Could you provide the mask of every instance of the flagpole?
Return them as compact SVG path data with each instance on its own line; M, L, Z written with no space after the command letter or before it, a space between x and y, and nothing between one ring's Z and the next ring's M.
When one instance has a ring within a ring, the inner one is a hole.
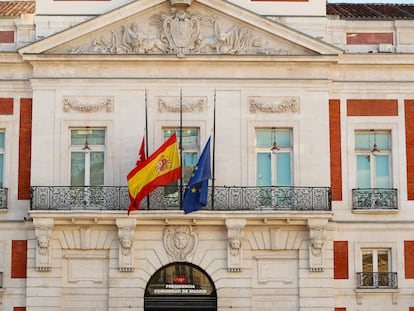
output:
M181 170L183 170L183 152L182 135L183 123L182 125L183 120L182 115L182 102L183 98L182 93L182 87L180 90L180 137L179 135L180 141L179 147L180 149L180 162ZM180 184L179 203L180 209L182 209L182 204L183 186L183 182L182 173L181 175L180 180Z
M147 93L147 89L145 89L145 153L148 158L148 113L147 109L148 101ZM150 195L148 195L146 199L147 201L147 210L151 209L150 208Z
M214 98L213 117L213 145L212 172L212 197L211 195L212 210L214 210L214 200L215 194L214 196L215 190L215 148L216 144L215 142L216 138L215 134L216 126L216 88L214 91Z

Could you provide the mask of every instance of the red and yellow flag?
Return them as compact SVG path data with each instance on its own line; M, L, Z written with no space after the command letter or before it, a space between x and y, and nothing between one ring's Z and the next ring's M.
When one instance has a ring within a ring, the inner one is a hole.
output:
M131 200L130 206L128 210L128 215L131 211L139 209L140 203L142 199L153 191L158 187L166 185L181 178L181 169L176 135L175 133L149 157L143 161L137 166L127 175L128 185L128 189Z

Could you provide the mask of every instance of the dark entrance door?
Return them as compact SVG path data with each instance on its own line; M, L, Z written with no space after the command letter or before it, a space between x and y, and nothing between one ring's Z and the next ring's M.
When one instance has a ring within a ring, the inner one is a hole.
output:
M151 278L147 285L144 300L144 311L217 311L217 297L214 284L209 276L200 268L189 263L177 262L165 266L157 271Z

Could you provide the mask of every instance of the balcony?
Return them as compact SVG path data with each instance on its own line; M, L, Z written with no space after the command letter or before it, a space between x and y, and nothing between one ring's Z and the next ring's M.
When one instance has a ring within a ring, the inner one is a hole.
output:
M6 188L0 188L0 210L4 210L7 209L7 203L8 193L8 189Z
M358 272L357 275L358 289L398 289L397 278L397 273L393 272Z
M352 189L353 210L398 210L397 189L385 188L360 188L356 189Z
M331 191L329 187L238 187L217 186L209 188L208 204L203 210L226 211L252 211L256 210L277 211L331 211ZM127 210L129 206L129 199L127 187L106 186L88 187L56 186L32 186L31 191L31 210L48 210L52 211L65 210L104 210L108 211L121 210ZM180 210L179 187L172 187L168 186L158 188L150 194L149 199L144 199L141 203L140 210Z

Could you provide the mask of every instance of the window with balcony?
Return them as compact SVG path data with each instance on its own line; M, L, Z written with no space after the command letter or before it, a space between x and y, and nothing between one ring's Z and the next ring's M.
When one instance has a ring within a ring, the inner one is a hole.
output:
M200 146L200 130L197 128L187 127L182 129L176 128L163 128L162 131L163 140L165 141L174 133L176 132L178 144L180 148L180 155L182 155L182 179L163 187L158 188L151 193L149 206L153 209L163 209L167 208L174 209L180 206L180 195L184 190L184 186L188 183L194 168L198 161ZM181 188L180 182L183 183Z
M71 129L70 161L71 169L71 175L70 182L71 186L104 186L104 163L105 141L105 129Z
M286 129L274 128L272 129L256 129L256 147L257 169L257 186L292 186L292 129Z
M362 272L358 272L358 288L376 289L377 288L397 288L397 278L396 273L391 272L391 249L361 249L362 257Z
M5 147L5 135L4 131L0 131L0 209L7 209L7 190L4 186L4 167Z
M4 163L5 145L5 133L2 131L0 131L0 188L3 188L4 186Z
M90 208L102 209L106 203L106 197L111 196L110 191L112 189L103 187L104 185L105 133L105 129L94 129L87 128L83 129L71 129L70 134L70 187L69 195L72 206L84 206Z
M391 166L391 149L390 132L382 131L359 131L355 133L356 176L357 189L353 189L353 209L392 209L397 208L397 203L396 198L397 194L396 189L392 189Z
M194 167L197 163L199 154L200 146L199 129L195 128L183 128L182 130L175 128L163 128L163 137L165 142L174 132L177 136L177 140L179 145L182 150L181 154L182 156L182 169L183 183L186 184L191 176ZM182 139L182 142L179 140Z

